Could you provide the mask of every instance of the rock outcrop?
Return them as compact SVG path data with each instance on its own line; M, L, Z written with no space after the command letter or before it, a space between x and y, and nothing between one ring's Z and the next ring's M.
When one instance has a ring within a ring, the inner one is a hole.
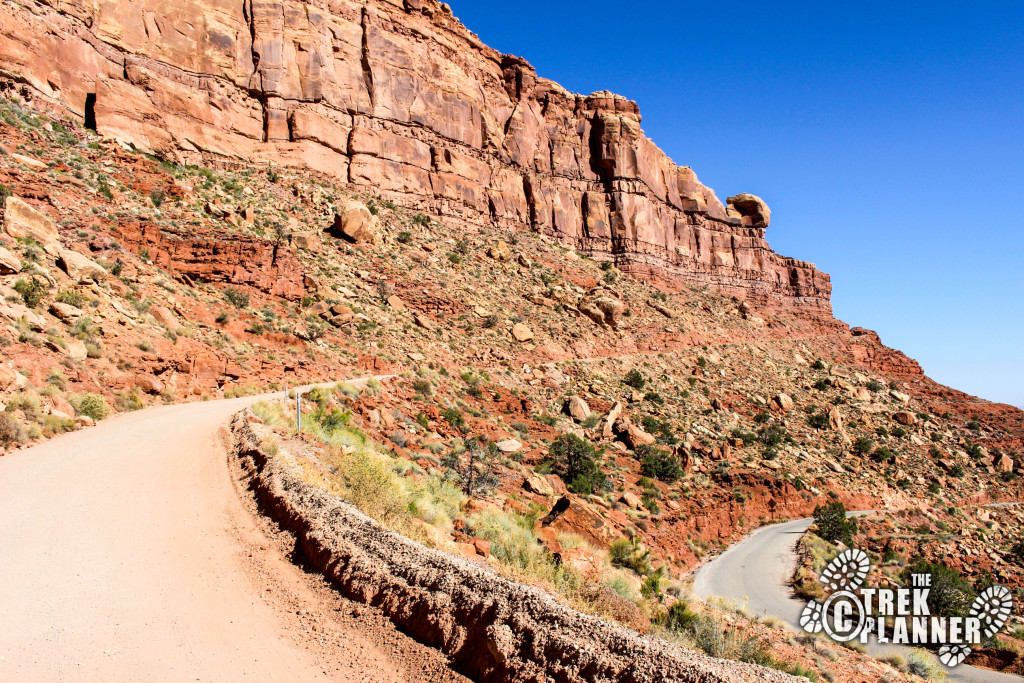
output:
M171 9L156 0L113 0L103 3L27 1L0 5L0 72L29 87L36 103L71 109L99 131L143 150L184 161L303 165L446 218L537 230L593 255L613 256L620 269L671 284L699 283L754 302L830 314L830 279L811 264L774 254L764 239L771 211L754 195L736 195L726 207L689 167L678 166L642 132L640 111L634 102L607 92L578 96L539 76L526 61L486 47L436 0L332 0L328 3L288 0L225 3L208 0L178 0Z

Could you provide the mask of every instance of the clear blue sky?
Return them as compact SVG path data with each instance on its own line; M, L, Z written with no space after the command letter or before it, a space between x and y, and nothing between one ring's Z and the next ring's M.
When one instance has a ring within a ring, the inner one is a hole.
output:
M761 195L774 210L767 238L776 252L814 262L833 277L835 316L853 325L876 329L886 343L917 359L933 379L983 397L1024 406L1024 2L701 2L521 0L515 3L451 0L455 15L492 47L527 58L544 75L581 94L607 88L639 102L647 134L679 164L690 165L721 199L743 191Z

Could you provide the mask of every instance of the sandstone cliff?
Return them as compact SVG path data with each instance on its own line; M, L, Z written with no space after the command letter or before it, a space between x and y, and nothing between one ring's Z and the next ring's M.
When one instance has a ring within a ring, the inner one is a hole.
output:
M608 92L576 95L537 75L527 61L489 49L455 19L447 5L428 0L44 0L0 5L0 75L40 103L70 109L99 131L146 151L189 162L303 165L448 219L484 222L512 229L530 227L594 255L613 255L621 269L671 282L704 284L754 302L830 315L830 278L812 265L775 254L764 239L770 216L767 206L753 195L738 195L724 205L690 168L677 166L643 133L637 104Z

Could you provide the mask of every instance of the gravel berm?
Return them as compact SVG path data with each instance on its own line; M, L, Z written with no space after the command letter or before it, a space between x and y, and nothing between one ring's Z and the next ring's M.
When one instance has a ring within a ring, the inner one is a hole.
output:
M478 681L659 683L669 682L804 681L769 668L707 657L608 623L604 620L569 609L544 591L507 580L486 565L430 549L386 529L348 503L320 489L305 484L280 456L271 458L262 451L261 444L271 433L247 410L232 418L234 454L241 459L261 512L295 535L297 550L346 597L380 608L400 629L426 645L443 650L458 671Z

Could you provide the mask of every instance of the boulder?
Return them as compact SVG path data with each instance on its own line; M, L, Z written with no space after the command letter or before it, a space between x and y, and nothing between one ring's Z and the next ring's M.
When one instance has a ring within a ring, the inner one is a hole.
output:
M31 206L19 198L12 195L6 198L3 229L11 237L33 239L41 245L46 252L52 255L57 255L60 250L60 238L56 224L49 216Z
M53 302L49 308L49 312L63 322L67 324L73 324L79 320L85 313L80 309L74 306L58 302Z
M578 303L578 310L600 326L616 330L620 327L622 317L626 308L625 304L612 292L604 288L596 288Z
M540 475L534 475L529 477L524 481L523 488L528 491L540 495L551 497L555 495L555 491L546 478Z
M517 323L512 327L511 332L512 335L515 340L521 342L526 342L531 341L534 337L534 333L530 327L522 323Z
M794 405L793 399L785 393L780 393L775 396L773 400L780 409L784 412L788 412L793 409Z
M620 501L629 507L638 510L643 508L642 500L634 493L627 491L620 497Z
M176 317L170 310L163 306L158 305L152 307L149 311L150 315L161 325L168 328L175 328L179 326L179 323Z
M613 424L613 430L619 437L624 442L631 448L635 450L638 446L645 445L652 445L657 442L656 438L645 431L627 418L621 417Z
M84 342L76 339L67 341L66 348L65 350L68 356L73 360L79 361L87 359L87 348Z
M511 253L506 242L502 241L499 241L487 249L487 255L491 258L499 262L508 262L511 258Z
M1013 459L1006 455L1002 455L995 460L995 468L998 472L1005 473L1013 472L1015 464Z
M918 420L915 414L905 411L901 411L893 414L893 419L898 423L905 426L911 426L916 425Z
M495 443L496 448L501 452L506 454L519 452L522 449L523 445L518 439L505 439Z
M97 263L85 256L69 249L60 249L58 264L76 283L91 283L106 273L105 269Z
M351 199L341 209L336 212L334 221L333 230L350 241L357 243L376 243L378 239L379 220L376 216L372 215L368 208L360 202Z
M318 253L322 247L322 240L319 234L312 231L300 231L292 233L289 237L290 244L293 248L300 249L314 253Z
M397 311L403 311L407 309L407 305L405 303L398 295L393 295L387 298L387 304L393 309Z
M751 194L743 193L727 199L727 216L739 219L746 226L758 228L767 228L770 223L771 212L767 204L761 198Z
M566 409L569 415L578 422L583 422L590 416L591 411L587 403L581 398L577 396L571 396L566 403Z
M16 274L20 272L21 264L21 260L13 253L6 248L0 247L0 275L5 275Z
M613 427L620 416L624 408L623 404L620 402L616 402L612 407L602 423L602 438L610 439L613 435Z
M146 393L155 395L161 393L164 389L164 384L160 380L153 376L148 374L140 374L135 377L134 386Z

